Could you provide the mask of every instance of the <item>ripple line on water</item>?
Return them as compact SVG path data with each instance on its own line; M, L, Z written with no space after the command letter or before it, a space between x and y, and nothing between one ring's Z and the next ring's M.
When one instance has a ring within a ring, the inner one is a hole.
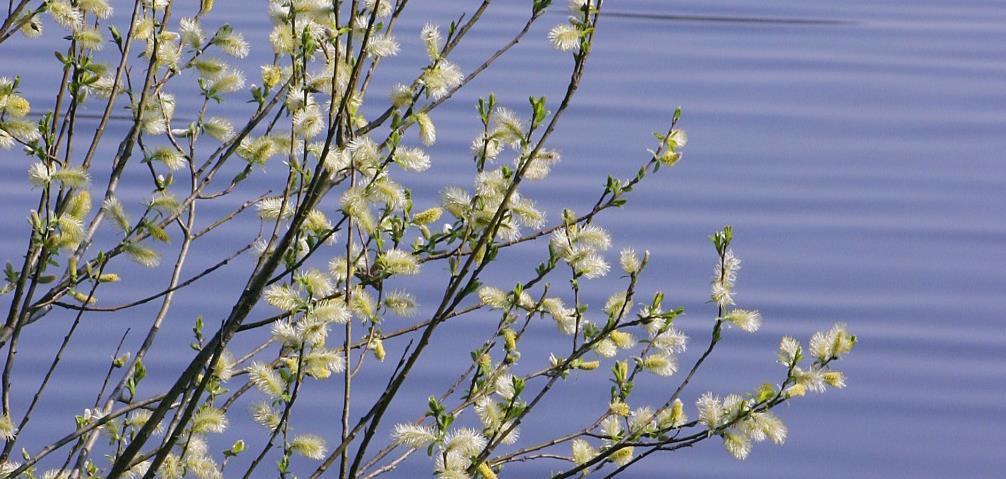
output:
M701 22L736 23L763 24L794 25L848 25L857 23L849 20L800 18L758 17L734 16L690 15L680 15L664 14L609 11L604 13L607 17L649 20Z

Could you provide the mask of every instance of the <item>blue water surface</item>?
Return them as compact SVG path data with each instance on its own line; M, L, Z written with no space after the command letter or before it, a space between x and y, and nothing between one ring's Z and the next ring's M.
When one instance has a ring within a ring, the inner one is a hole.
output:
M647 158L654 131L665 130L677 105L690 138L683 161L640 185L626 208L611 212L598 221L615 235L615 246L651 251L650 269L638 288L647 296L658 289L688 311L677 323L693 340L680 362L689 366L704 349L715 312L706 301L714 254L705 236L727 223L736 229L735 251L742 259L738 303L762 311L766 324L754 337L732 329L684 395L687 405L704 392L744 392L784 374L773 355L781 335L803 337L842 321L862 340L854 355L836 365L848 375L849 388L798 400L778 410L791 431L785 446L757 445L747 461L732 460L716 440L641 463L627 475L636 478L752 477L889 478L998 477L1006 467L1006 330L1002 317L1006 272L1006 2L977 0L797 1L708 0L703 2L608 0L584 83L550 144L564 156L549 182L523 188L555 221L564 207L586 212L602 189L606 174L629 178ZM528 95L561 98L571 59L547 46L546 32L565 18L559 5L511 52L433 115L439 133L430 174L407 178L418 208L432 205L444 184L472 184L468 146L479 127L473 106L476 99L494 91L502 104L525 111ZM73 429L72 416L92 404L109 357L128 328L125 350L135 350L156 310L156 302L118 314L87 314L22 445L31 452ZM189 360L192 320L201 314L212 329L225 317L252 267L251 258L243 257L178 295L161 337L146 361L152 373L140 393L160 392ZM474 339L492 331L497 317L479 314L442 327L380 429L382 439L394 423L423 415L426 396L442 391L467 364ZM522 426L523 444L576 429L606 407L608 384L604 373L574 375ZM478 2L415 1L397 28L403 52L383 65L371 88L373 115L394 83L415 76L426 60L415 36L427 20L445 24ZM0 154L0 259L19 264L24 250L27 212L38 199L24 179L29 162L15 151ZM0 75L22 75L25 93L37 110L51 108L56 34L43 41L13 40L0 47ZM24 333L14 375L15 414L28 400L74 316L57 310ZM506 0L490 8L484 21L455 53L455 61L467 72L512 36L525 21L531 2ZM216 21L228 21L252 40L252 55L240 64L256 79L258 65L271 60L265 2L218 1ZM342 387L334 381L308 387L292 423L298 431L337 437ZM251 215L242 215L222 234L208 235L186 264L184 278L195 274L255 238L261 223ZM116 304L160 291L169 272L119 263L124 282L99 297L102 304ZM487 273L488 282L505 288L533 274L529 268L548 255L544 243L515 249ZM241 192L201 209L202 225L262 191L282 188L285 171L277 162L256 173ZM379 393L406 341L391 340L388 364L370 363L353 385L357 415ZM524 360L542 367L550 352L562 353L567 342L543 321L533 324L523 346ZM423 280L398 283L416 293L428 315L443 289L443 265L431 263ZM126 172L120 198L133 208L149 194L149 173L139 164ZM238 412L228 433L213 445L222 450L236 437L249 438L250 451L261 447L262 430ZM94 178L100 178L125 128L113 122L96 158ZM639 401L660 404L678 382L675 378L641 383ZM506 477L545 477L565 464L545 461L508 468ZM585 287L585 301L597 308L620 282L616 275ZM392 477L429 477L430 461L416 453ZM200 100L191 77L176 91L179 112L192 111ZM218 108L217 113L238 116L250 108L235 99ZM245 352L264 338L265 332L235 341L235 352ZM198 2L176 1L176 15L192 15ZM387 318L388 331L423 318ZM175 243L161 250L167 260L178 254ZM252 313L255 320L272 313L265 306ZM258 473L273 476L271 460ZM324 207L334 215L334 197Z

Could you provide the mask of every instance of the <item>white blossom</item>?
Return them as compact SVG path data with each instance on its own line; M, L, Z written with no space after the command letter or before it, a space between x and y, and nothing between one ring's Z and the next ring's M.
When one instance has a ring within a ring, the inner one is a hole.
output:
M390 35L385 35L375 35L370 38L367 45L367 53L376 58L380 58L397 55L400 49L398 42Z
M848 333L844 324L836 324L827 332L818 332L813 335L810 342L810 351L818 361L824 361L832 357L838 358L852 350L856 342L856 338Z
M293 452L310 459L319 460L324 459L327 451L326 441L321 437L311 434L304 434L294 437L290 444L290 448Z
M780 343L778 354L778 359L781 364L788 366L799 361L802 355L802 349L799 341L791 337L783 337Z
M549 32L548 37L554 48L565 52L574 50L578 48L580 43L580 37L581 33L576 26L568 24L561 24L556 26Z
M462 71L454 64L446 60L440 60L437 64L426 69L421 77L421 81L426 88L428 95L434 100L440 100L461 83L464 77Z
M721 319L726 322L743 330L750 333L754 333L760 328L762 320L759 312L737 308L730 311Z
M744 460L749 454L751 450L751 441L742 434L737 432L728 431L723 433L723 440L724 448L733 456L739 460Z
M430 158L425 152L418 148L400 147L395 151L394 158L395 161L403 170L415 172L421 172L427 170L430 166Z
M581 465L596 457L598 453L597 449L590 445L587 441L580 439L576 439L571 442L572 457L574 464Z
M641 265L639 258L634 249L627 249L620 250L619 261L623 271L628 274L634 274L639 272Z
M656 354L652 354L642 358L642 365L649 371L660 376L670 376L677 372L678 366L676 358L672 355L661 353Z
M447 452L453 452L467 456L473 455L479 453L485 446L487 441L481 433L471 428L458 428L448 432L444 439L444 447Z
M419 448L424 447L436 439L436 436L432 428L424 425L419 425L407 423L397 424L392 435L395 442L413 448Z
M707 426L710 430L714 429L720 425L722 419L721 410L722 406L719 398L711 393L706 392L698 399L696 404L699 414L699 420Z
M83 16L80 10L72 5L68 0L51 0L45 6L47 11L54 21L65 28L72 31L79 29L82 25Z

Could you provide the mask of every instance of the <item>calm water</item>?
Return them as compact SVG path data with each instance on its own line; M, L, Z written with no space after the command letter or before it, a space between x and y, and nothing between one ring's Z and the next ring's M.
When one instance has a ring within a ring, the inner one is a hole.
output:
M1006 2L926 0L829 2L714 0L700 2L610 1L610 12L666 16L658 20L614 15L603 20L586 80L553 143L565 156L549 186L526 189L556 218L560 208L588 209L607 174L630 176L644 159L654 131L665 128L675 106L682 105L691 140L684 161L639 189L628 207L601 221L617 235L617 245L653 250L652 267L641 291L661 290L689 311L679 324L694 340L681 362L689 365L707 339L713 311L704 301L713 255L705 236L726 222L736 226L736 252L743 258L739 303L762 311L767 323L756 337L732 331L685 397L690 401L708 389L723 393L747 390L781 374L773 356L780 335L804 337L841 320L862 338L859 350L838 365L849 375L849 388L793 403L779 412L791 428L786 446L759 445L745 463L734 461L714 442L645 463L629 477L913 477L996 477L1006 466L1006 328L1001 317L1006 278L1006 164ZM544 32L564 18L556 13L544 19L523 43L434 116L442 138L433 150L434 172L413 184L421 206L430 204L441 185L471 183L467 146L475 132L474 99L493 90L503 103L521 109L530 94L559 98L569 59L545 46ZM23 446L32 451L72 429L70 413L89 406L97 390L93 380L127 327L129 348L134 350L155 309L139 308L122 314L87 317ZM151 394L192 357L186 348L193 317L202 313L211 326L226 313L250 267L245 259L180 295L158 346L148 359L154 374L144 389ZM390 415L399 420L423 414L426 395L440 391L469 353L449 346L494 327L495 317L478 316L439 329L434 346ZM570 380L522 430L527 439L576 428L577 408L592 416L603 408L607 387L602 376ZM4 218L0 257L16 262L23 249L24 215L34 201L24 187L25 159L7 153L0 163L0 213ZM35 109L51 104L53 44L18 41L0 47L2 75L22 74ZM71 320L60 311L26 333L15 374L16 402L25 402ZM398 37L411 40L375 81L374 94L418 70L422 53L411 39L430 16L445 24L470 2L423 2L402 22ZM469 69L510 36L524 20L529 2L503 1L454 57ZM295 422L298 431L336 435L337 384L313 385ZM225 256L258 231L256 219L238 219L228 234L208 238L186 267L189 276ZM124 266L118 271L128 280L99 299L108 305L155 292L167 274ZM256 41L246 65L250 73L268 54L264 14L235 8L229 21ZM524 358L541 361L560 346L550 324L540 324ZM354 389L360 405L379 392L389 368L385 365L358 380ZM147 193L141 168L135 167L121 191L123 199L137 201ZM257 173L249 189L278 188L279 166ZM430 470L428 460L414 456L396 477L421 477ZM502 265L489 276L503 287L529 273ZM544 244L509 252L514 261L538 261L545 253ZM677 382L645 384L643 396L656 402ZM598 282L587 289L587 302L597 306L613 283ZM203 219L228 210L246 198L235 196L203 210ZM514 468L523 477L543 477L561 464ZM432 303L437 287L425 282L405 285ZM123 131L120 124L107 135L103 151L107 159ZM190 91L178 90L180 112L199 99ZM249 436L259 432L242 419L233 433ZM239 115L246 108L234 101L224 111ZM239 340L240 353L261 338ZM388 343L391 356L401 351L401 341ZM390 318L389 330L406 323Z

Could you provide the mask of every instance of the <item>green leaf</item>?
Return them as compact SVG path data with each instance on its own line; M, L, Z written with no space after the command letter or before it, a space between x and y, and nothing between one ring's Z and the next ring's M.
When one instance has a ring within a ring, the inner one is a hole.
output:
M553 0L533 0L532 11L532 15L537 15L550 6Z
M536 128L541 125L541 124L550 112L546 109L544 96L540 97L532 97L529 98L533 111L532 128Z

